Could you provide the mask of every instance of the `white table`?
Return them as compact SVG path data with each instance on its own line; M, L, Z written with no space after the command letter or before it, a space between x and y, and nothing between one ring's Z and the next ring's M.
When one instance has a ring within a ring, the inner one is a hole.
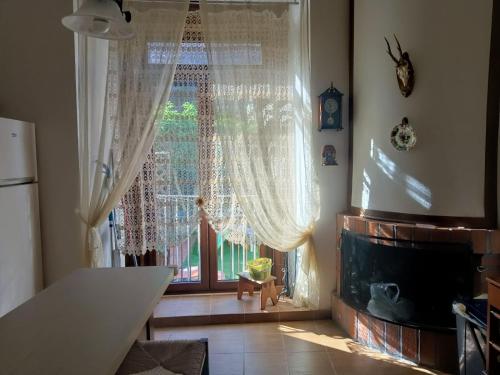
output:
M99 269L80 269L52 285L0 319L0 374L65 374L83 374L87 375L114 374L133 343L139 335L174 275L174 268L166 267L139 267L135 268Z

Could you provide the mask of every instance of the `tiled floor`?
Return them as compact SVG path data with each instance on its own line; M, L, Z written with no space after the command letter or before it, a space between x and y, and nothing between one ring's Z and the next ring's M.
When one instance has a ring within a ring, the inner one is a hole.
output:
M419 367L407 362L398 361L386 355L368 349L348 339L345 333L330 320L279 322L244 324L216 325L155 329L155 339L162 340L209 338L209 362L211 375L235 375L239 374L254 375L308 374L315 375L331 374L336 375L405 375L438 374L438 372Z
M163 297L154 312L155 326L159 327L200 324L227 323L247 323L290 320L307 320L321 317L325 317L324 311L322 316L320 312L305 308L298 308L293 305L290 300L281 298L275 307L269 300L265 310L260 310L260 292L255 292L253 296L249 296L245 293L242 300L238 300L235 293L202 294L194 295L172 295ZM329 316L328 310L325 314Z

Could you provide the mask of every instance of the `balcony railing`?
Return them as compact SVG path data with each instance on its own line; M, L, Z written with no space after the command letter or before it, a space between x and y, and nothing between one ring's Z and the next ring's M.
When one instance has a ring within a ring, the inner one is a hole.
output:
M222 233L217 233L217 249L218 281L225 281L237 279L237 273L246 270L248 261L253 260L259 257L259 248L255 243L244 246L235 244L224 239Z
M166 256L160 255L161 263L167 265L177 265L179 268L179 272L172 282L177 283L181 283L200 282L201 256L200 224L192 225L186 224L186 236L184 240L174 246L164 246L162 250ZM248 261L259 257L259 248L256 244L238 245L224 239L223 234L218 232L217 237L217 247L216 251L217 261L217 281L237 280L237 273L245 270ZM186 220L186 201L195 202L196 196L192 195L162 195L158 194L156 200L158 205L157 212L162 213L157 217L160 238L165 238L169 235L165 219L167 216L167 200L168 202L168 210L172 210L172 206L175 207L173 211L179 216L175 218L181 221ZM193 209L198 209L193 205Z
M157 215L159 255L159 263L166 265L175 265L179 267L179 271L173 281L174 283L187 282L200 282L201 256L200 224L196 223L191 224L187 221L187 217L196 216L198 208L193 204L198 196L192 195L172 195L156 194L156 200L157 207L156 209ZM170 215L174 216L174 220L184 224L179 224L179 227L185 235L177 233L176 236L184 239L173 246L168 245L171 239L169 239L172 219Z

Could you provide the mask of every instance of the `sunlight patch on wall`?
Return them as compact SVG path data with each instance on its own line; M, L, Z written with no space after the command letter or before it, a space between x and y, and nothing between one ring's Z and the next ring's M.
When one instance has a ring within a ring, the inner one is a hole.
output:
M418 204L428 210L432 207L432 194L430 189L417 179L404 173L380 148L375 146L372 138L370 145L370 156L380 170L392 181L404 188L408 196ZM369 188L372 182L364 169L363 177L362 208L368 208L369 196ZM368 191L368 197L365 201L365 185ZM368 180L370 183L366 184Z
M371 180L365 169L363 171L363 184L362 197L361 208L366 209L370 208L369 207L370 195L370 190Z
M386 154L379 149L381 148L376 147L376 152L375 161L380 170L389 178L392 180L394 180L396 174L400 172L397 169L396 164L389 158L388 158Z
M410 176L406 175L406 180L407 186L406 191L410 197L411 197L418 203L423 207L427 209L430 209L432 205L431 202L432 195L431 194L430 189L414 178Z

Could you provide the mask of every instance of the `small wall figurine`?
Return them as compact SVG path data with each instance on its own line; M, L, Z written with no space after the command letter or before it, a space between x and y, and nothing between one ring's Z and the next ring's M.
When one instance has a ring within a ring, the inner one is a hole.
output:
M336 160L336 151L334 146L332 145L326 145L323 147L322 154L322 165L325 166L334 165L338 165L337 161Z
M384 36L387 46L387 52L392 59L396 65L396 75L399 87L401 93L404 97L408 97L411 93L413 89L414 85L415 77L414 69L409 56L408 52L403 52L399 42L395 34L394 37L397 43L397 47L399 54L399 59L394 56L391 50L391 47L388 40Z

